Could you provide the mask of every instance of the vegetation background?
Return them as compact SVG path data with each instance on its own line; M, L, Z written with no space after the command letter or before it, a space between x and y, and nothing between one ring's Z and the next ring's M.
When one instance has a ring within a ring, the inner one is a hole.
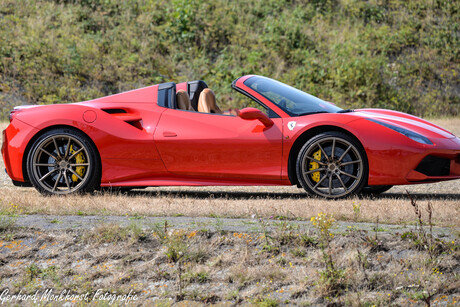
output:
M237 1L215 0L0 0L0 117L5 119L13 106L21 104L42 104L76 102L162 82L202 79L216 92L219 103L224 107L231 107L234 102L230 101L231 81L244 74L260 74L277 79L346 108L371 107L391 108L421 116L456 116L460 110L460 1L442 0L370 0L366 1L340 0L263 0L243 0Z

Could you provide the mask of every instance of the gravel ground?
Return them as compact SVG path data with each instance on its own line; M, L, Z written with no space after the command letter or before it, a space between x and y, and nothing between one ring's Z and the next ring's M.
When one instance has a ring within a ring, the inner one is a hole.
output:
M243 232L247 233L256 232L261 232L261 222L263 222L266 230L273 231L287 225L291 227L308 230L312 227L309 221L260 220L256 218L250 219L240 219L197 217L137 217L115 216L64 216L42 215L24 215L17 218L15 225L19 227L23 227L41 231L56 230L87 229L92 229L102 224L116 224L122 227L126 227L134 223L145 229L149 228L156 224L161 225L167 223L168 227L175 229L184 229L188 230L199 229L214 232L222 231L231 232ZM385 232L395 234L400 234L405 232L416 231L416 226L412 225L396 225L369 223L347 222L338 221L332 230L332 233L344 233L351 230L367 233L371 233L378 229L378 232ZM435 237L447 240L454 239L460 235L460 228L448 227L433 227L433 233Z

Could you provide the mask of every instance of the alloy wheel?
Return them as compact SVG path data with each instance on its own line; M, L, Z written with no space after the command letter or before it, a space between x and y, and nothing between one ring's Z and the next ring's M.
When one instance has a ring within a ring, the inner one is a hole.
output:
M73 136L64 134L52 135L42 140L35 148L31 163L32 175L39 187L48 193L55 194L68 194L79 190L89 179L92 165L88 150L80 140Z
M317 195L329 198L336 198L345 196L356 191L363 181L365 174L365 162L359 149L350 141L342 137L330 136L319 138L307 145L301 153L301 174L303 181L310 191Z

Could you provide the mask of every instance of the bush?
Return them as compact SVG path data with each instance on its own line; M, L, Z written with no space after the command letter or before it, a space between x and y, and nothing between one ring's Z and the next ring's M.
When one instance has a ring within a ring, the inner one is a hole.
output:
M443 0L387 1L382 0L364 1L334 0L322 1L286 1L282 0L229 2L222 0L165 1L139 0L112 1L108 0L20 0L4 0L0 9L0 116L5 119L12 106L25 103L38 104L77 102L161 82L203 79L213 88L222 104L231 106L232 102L227 101L231 81L244 74L255 73L275 78L344 107L384 107L408 112L421 116L459 115L460 101L458 81L460 55L459 36L460 2Z

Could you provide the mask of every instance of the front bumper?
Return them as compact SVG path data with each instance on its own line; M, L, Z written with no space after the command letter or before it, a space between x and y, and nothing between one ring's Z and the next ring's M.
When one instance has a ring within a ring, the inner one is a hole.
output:
M399 172L402 176L402 178L397 178L387 179L385 184L390 184L394 185L401 184L407 184L426 183L460 179L460 141L457 137L453 139L438 139L434 140L434 146L413 153L405 159L404 159Z
M358 120L349 124L354 130L356 135L364 146L368 158L369 170L368 185L400 185L433 182L449 180L460 179L460 140L458 137L446 138L441 137L437 138L430 138L432 145L418 143L401 134L377 124L369 126L365 125L363 121ZM439 164L433 166L431 170L428 165L430 161L430 157ZM437 167L443 168L437 171Z
M460 138L454 138L443 142L442 146L438 145L442 142L437 142L437 149L431 151L423 157L416 167L407 174L406 178L408 182L413 183L435 182L456 179L460 179Z

